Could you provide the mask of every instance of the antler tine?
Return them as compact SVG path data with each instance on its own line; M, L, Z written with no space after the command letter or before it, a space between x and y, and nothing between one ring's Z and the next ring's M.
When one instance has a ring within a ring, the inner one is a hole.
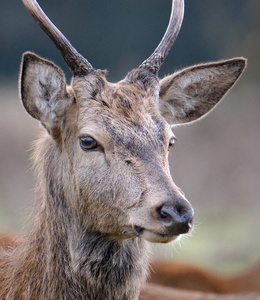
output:
M36 0L22 0L25 6L37 23L41 28L52 40L61 53L66 63L74 75L77 75L87 73L94 68L92 66L81 54L80 55L67 39L60 31L50 20L43 11L39 5Z
M160 43L155 50L148 59L143 62L138 68L144 69L149 69L152 73L157 74L161 66L169 52L178 35L182 24L184 13L184 0L172 0L172 8L170 20L166 31Z

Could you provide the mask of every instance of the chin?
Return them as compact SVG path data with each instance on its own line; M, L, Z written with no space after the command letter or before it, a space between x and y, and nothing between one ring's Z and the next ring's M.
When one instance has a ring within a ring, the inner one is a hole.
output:
M173 236L166 235L157 233L152 231L147 230L146 229L140 237L152 243L169 243L177 239L178 239L179 235Z

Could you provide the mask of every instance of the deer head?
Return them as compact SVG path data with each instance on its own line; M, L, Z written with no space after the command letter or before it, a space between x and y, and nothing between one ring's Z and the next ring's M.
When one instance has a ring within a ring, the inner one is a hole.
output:
M45 183L51 195L62 191L65 195L66 206L75 217L82 228L104 234L117 240L140 237L152 242L168 242L192 229L193 209L181 190L176 186L171 177L168 162L168 153L174 147L175 137L171 129L176 125L186 124L199 119L212 110L237 80L245 68L245 59L239 58L197 65L178 71L160 80L157 76L159 69L178 34L183 18L184 0L172 0L172 12L168 28L161 42L152 55L137 68L133 70L121 81L117 83L107 82L105 71L94 69L91 64L76 51L60 31L54 26L41 9L35 0L23 0L24 4L40 26L53 41L63 56L73 75L70 87L66 85L65 77L61 69L51 62L29 52L23 55L20 77L20 90L22 102L28 113L42 123L46 130L38 148L38 161L45 161L44 171Z

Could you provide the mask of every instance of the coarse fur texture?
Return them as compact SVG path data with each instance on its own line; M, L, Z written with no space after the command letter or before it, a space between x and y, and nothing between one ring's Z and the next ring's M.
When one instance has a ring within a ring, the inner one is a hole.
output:
M238 78L245 66L245 59L236 59L195 66L160 80L148 70L135 69L128 74L125 79L115 84L107 82L104 71L94 70L87 75L73 77L71 86L66 87L64 73L54 64L31 53L25 53L22 62L20 83L22 103L29 114L41 122L45 129L35 146L34 159L38 174L38 194L39 205L32 230L18 245L11 250L2 251L0 255L0 299L20 300L39 299L115 299L136 300L146 277L148 264L147 249L147 242L169 242L188 231L177 224L169 225L160 214L161 207L165 207L181 217L192 209L181 190L173 183L169 170L168 159L169 142L173 136L171 124L191 122L211 110ZM90 137L97 143L95 148L88 150L82 148L81 137Z
M217 274L205 269L203 269L193 265L189 265L171 262L153 261L150 265L151 272L148 278L149 284L142 285L141 293L139 299L142 300L149 300L154 299L158 300L165 299L173 300L178 299L185 299L194 300L199 298L201 300L218 300L231 299L236 300L241 299L256 300L260 299L260 289L259 285L260 271L260 261L256 262L253 266L241 273L231 276ZM8 233L2 233L0 235L0 247L6 247L14 246L17 242L18 236Z
M245 62L243 58L235 58L233 59L216 62L211 62L186 68L164 78L160 82L161 87L160 92L160 111L169 124L180 124L184 122L189 122L196 121L210 112L229 90L234 84L234 78L239 78L240 75L245 66Z

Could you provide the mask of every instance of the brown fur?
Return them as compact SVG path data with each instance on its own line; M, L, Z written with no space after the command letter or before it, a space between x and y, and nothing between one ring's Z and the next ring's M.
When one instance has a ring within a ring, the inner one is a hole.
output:
M66 87L64 74L57 66L31 53L26 53L23 58L21 73L21 98L25 108L30 115L39 120L46 129L35 146L34 160L38 173L38 193L39 205L33 229L12 251L3 251L0 256L0 299L7 299L117 299L137 299L141 286L145 281L147 269L147 241L156 242L168 242L177 238L180 233L186 233L178 225L166 226L160 215L161 206L182 214L192 210L190 205L179 188L172 181L168 164L168 144L173 135L169 125L164 118L165 109L161 112L159 94L160 89L168 79L166 77L160 85L158 78L149 71L138 69L131 71L124 80L116 84L107 82L103 71L93 71L87 75L73 77L71 87ZM203 99L197 97L195 106L190 108L202 111L196 115L200 117L215 105L236 80L243 69L245 62L239 58L235 68L229 68L230 61L207 65L207 72L211 72L207 84L203 83L197 93L203 95ZM222 91L212 104L204 104L210 83L216 84L223 75L223 63L226 76L230 76L231 85L219 87ZM83 151L78 140L83 136L90 136L96 140L98 146L90 151ZM177 119L183 123L191 121L189 115L190 106L186 104L189 91L193 91L192 81L183 98L183 108L186 113ZM187 81L188 72L192 78L194 71L199 75L204 68L200 65L185 73L185 78L177 74L178 81ZM173 83L169 85L170 97L167 101L171 101L174 80L170 78ZM174 88L175 93L182 93L178 88Z
M71 87L66 85L64 73L55 64L27 51L23 56L20 75L20 88L21 100L27 112L41 123L45 129L35 146L34 159L38 174L38 207L33 228L13 249L2 250L0 254L0 299L20 300L24 299L105 299L136 300L146 277L148 265L147 250L149 242L169 242L188 232L192 228L193 210L187 199L171 178L168 162L168 152L173 140L172 125L187 123L200 118L212 109L232 86L243 72L246 62L241 58L206 64L201 64L173 74L160 81L150 70L140 68L132 70L123 80L115 84L107 82L104 71L87 68L82 72L74 69ZM82 143L89 137L95 147L90 149ZM39 22L42 26L47 19L43 15ZM31 12L31 2L24 1ZM55 44L63 51L59 41ZM55 38L59 32L55 29ZM47 20L48 28L51 23Z
M213 273L195 266L180 264L181 263L163 262L156 261L158 262L152 262L150 268L151 268L150 275L148 278L149 284L143 286L140 299L147 300L155 299L155 300L166 299L172 300L177 299L187 299L191 300L200 299L210 300L219 299L225 300L232 299L236 300L241 299L259 299L260 297L257 293L260 293L259 287L260 273L260 264L259 262L246 271L234 276L229 277L217 275ZM0 235L0 246L7 247L14 246L16 242L17 238L15 235L5 234ZM241 293L239 294L228 296L227 293ZM244 293L252 293L247 295Z

